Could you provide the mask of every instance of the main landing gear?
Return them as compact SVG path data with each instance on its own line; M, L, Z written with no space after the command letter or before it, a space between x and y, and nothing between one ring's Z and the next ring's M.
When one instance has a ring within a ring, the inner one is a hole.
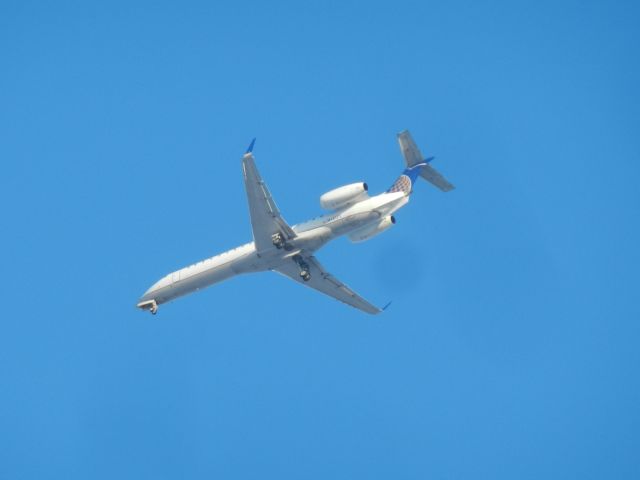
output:
M291 251L293 249L292 245L291 245L287 243L285 238L282 233L279 232L272 235L272 242L274 246L278 249L283 249L287 251Z
M306 263L301 255L294 255L293 259L300 269L300 276L304 282L309 281L311 277L309 265ZM292 246L287 244L283 234L279 232L272 235L272 241L274 245L279 249L283 249L288 251L292 249Z
M280 249L284 248L286 244L285 240L283 236L280 232L273 234L272 237L272 241L275 246L279 249Z
M309 266L300 255L294 255L293 259L299 267L300 269L300 276L302 280L306 282L310 280L311 276L309 269Z

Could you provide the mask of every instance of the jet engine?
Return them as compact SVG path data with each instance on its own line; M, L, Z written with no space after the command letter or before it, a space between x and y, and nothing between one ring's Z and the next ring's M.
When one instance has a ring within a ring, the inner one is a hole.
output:
M396 223L395 217L392 215L388 215L380 220L379 222L373 225L369 225L361 229L357 230L349 235L349 239L354 243L362 242L367 240L373 237L386 230Z
M320 203L322 208L328 210L333 210L345 207L367 198L367 193L368 187L366 183L362 182L357 182L334 189L324 194L320 198Z

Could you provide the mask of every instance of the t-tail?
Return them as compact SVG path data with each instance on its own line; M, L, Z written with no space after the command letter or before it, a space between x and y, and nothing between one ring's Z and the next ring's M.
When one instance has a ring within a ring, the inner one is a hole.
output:
M408 195L413 190L413 185L419 176L427 181L442 191L447 192L455 188L452 184L448 181L434 168L429 164L435 157L424 158L413 139L409 131L406 130L399 133L397 136L400 149L405 161L406 168L390 188L388 192L395 192L402 191Z

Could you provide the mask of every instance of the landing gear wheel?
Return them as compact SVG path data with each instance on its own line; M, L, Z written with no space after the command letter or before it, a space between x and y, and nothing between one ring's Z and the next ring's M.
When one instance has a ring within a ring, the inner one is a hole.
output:
M300 255L295 255L293 258L294 262L299 266L300 270L300 276L305 282L310 280L311 276L310 272L309 271L309 266Z
M285 247L285 240L282 235L281 233L277 233L273 235L272 236L272 241L276 248L281 249Z

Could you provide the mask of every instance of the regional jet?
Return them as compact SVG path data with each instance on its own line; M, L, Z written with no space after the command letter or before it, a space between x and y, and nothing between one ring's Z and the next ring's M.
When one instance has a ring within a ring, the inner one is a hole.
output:
M253 154L254 138L241 160L253 236L253 241L166 275L150 287L139 300L137 307L156 314L160 305L240 274L267 271L273 271L369 314L377 314L384 310L364 299L327 271L316 258L315 253L331 240L345 235L353 242L365 241L390 228L396 221L393 214L408 203L415 182L419 176L445 193L455 188L430 163L434 157L424 158L408 131L402 131L397 137L406 168L387 191L370 197L366 182L356 182L332 190L320 196L320 206L329 212L307 222L290 226L283 218L266 184L258 171Z

